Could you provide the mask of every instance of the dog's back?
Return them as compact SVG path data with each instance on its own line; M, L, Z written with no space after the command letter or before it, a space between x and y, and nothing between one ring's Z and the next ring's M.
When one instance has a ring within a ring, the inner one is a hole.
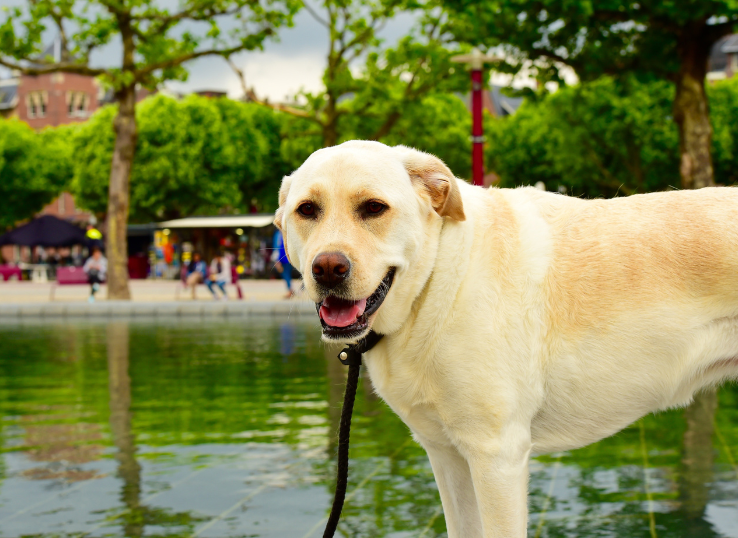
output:
M545 303L545 365L548 387L545 404L533 424L534 437L541 452L571 447L572 432L582 445L614 433L640 416L654 410L688 403L696 389L738 375L738 260L738 189L717 188L649 194L609 200L583 200L541 193L529 188L508 196L514 208L521 194L533 201L546 226L550 244L548 270L542 284L542 299Z

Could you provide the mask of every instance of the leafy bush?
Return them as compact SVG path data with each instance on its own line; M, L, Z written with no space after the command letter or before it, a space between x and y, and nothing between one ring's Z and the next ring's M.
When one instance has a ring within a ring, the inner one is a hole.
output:
M215 100L192 95L180 100L159 94L142 101L136 109L139 132L131 181L130 222L143 222L181 217L189 215L248 212L252 198L278 188L281 177L269 172L275 168L273 151L270 147L270 138L261 131L268 123L252 105L221 99ZM80 205L98 214L104 214L107 209L107 188L114 140L113 125L116 109L111 105L100 110L85 124L79 128L73 140L76 161L73 186ZM264 209L274 209L267 204Z
M67 188L72 174L72 165L70 147L66 142L73 127L66 127L53 130L47 129L37 133L26 124L15 119L0 120L0 197L3 209L0 213L0 229L8 228L20 221L31 217Z
M606 76L591 82L566 88L535 101L527 100L515 115L489 122L487 165L501 176L501 185L507 187L544 181L550 191L564 185L570 194L594 197L662 190L679 184L678 132L671 118L672 85L666 82L641 82L633 78L619 82Z

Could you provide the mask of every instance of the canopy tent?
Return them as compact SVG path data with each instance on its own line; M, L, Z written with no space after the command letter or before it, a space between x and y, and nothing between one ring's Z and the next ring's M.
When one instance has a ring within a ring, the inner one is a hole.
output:
M248 215L219 216L207 217L191 217L161 222L156 224L157 228L161 229L174 228L224 228L253 227L258 228L267 226L273 223L274 219L274 214L252 214Z
M86 231L66 221L50 215L44 215L30 222L0 236L0 245L9 245L53 247L69 246L79 244L87 244Z

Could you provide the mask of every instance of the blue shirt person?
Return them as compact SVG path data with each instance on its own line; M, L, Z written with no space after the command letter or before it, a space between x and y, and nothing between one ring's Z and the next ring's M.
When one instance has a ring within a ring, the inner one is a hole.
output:
M292 267L287 257L284 245L284 240L283 235L280 230L276 230L273 239L273 261L275 261L275 267L285 281L287 288L287 294L284 298L291 298L294 294L291 288L292 272Z

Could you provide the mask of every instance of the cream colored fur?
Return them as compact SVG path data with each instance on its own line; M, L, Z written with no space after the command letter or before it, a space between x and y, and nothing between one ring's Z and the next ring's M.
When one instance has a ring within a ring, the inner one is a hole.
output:
M454 178L439 159L404 147L391 148L374 142L351 142L315 152L282 186L277 222L284 231L289 259L308 277L312 260L321 252L340 251L351 260L351 299L371 295L391 266L398 270L386 300L370 322L385 337L364 359L377 392L410 428L416 440L427 450L439 488L450 538L518 538L526 535L528 463L529 455L577 448L613 434L647 413L689 403L695 391L738 375L738 190L722 188L640 195L610 200L580 200L529 188L484 190ZM359 219L356 208L369 199L382 200L390 209L377 219ZM295 210L306 200L321 207L316 220L305 220ZM305 278L307 292L315 302L323 299L311 278Z

